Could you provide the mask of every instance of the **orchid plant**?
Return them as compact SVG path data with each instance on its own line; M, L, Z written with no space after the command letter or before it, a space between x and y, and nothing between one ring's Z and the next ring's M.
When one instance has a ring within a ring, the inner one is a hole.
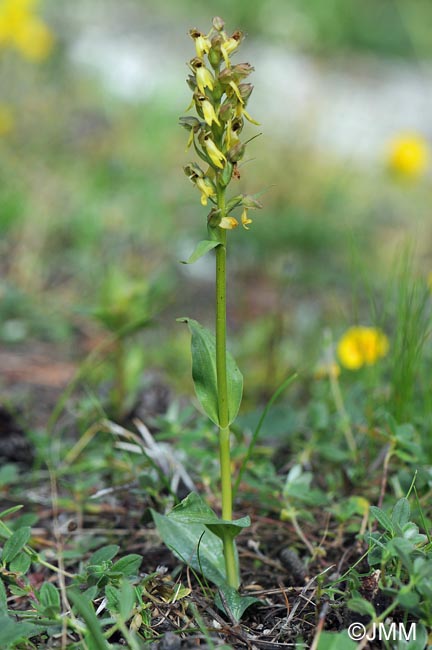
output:
M172 527L173 522L193 524L199 523L222 540L224 568L218 572L230 587L236 589L239 585L238 562L234 538L249 521L247 517L233 521L233 496L230 451L230 427L238 412L242 398L243 378L233 358L227 351L226 338L226 268L228 232L241 224L247 231L252 221L248 211L263 207L254 196L236 193L228 194L230 187L240 177L239 164L245 154L247 142L241 140L245 120L258 124L249 114L246 107L254 86L246 81L254 69L249 63L234 63L231 59L237 52L245 36L240 30L228 35L225 31L224 21L219 17L215 17L208 35L192 28L190 35L195 45L195 55L188 64L191 72L187 80L193 95L189 109L194 108L197 116L180 117L180 123L189 133L187 148L193 148L199 160L190 162L184 168L186 175L200 193L202 206L211 206L207 218L207 238L199 243L186 263L193 263L214 248L216 261L216 301L215 336L196 321L189 318L178 319L189 324L192 340L192 373L197 396L206 414L218 426L222 503L222 519L218 519L213 511L200 500L198 506L197 495L191 495L170 513L170 525L154 512L154 517L163 538L175 551L182 533L181 526L176 532ZM200 569L203 563L205 538L200 537Z

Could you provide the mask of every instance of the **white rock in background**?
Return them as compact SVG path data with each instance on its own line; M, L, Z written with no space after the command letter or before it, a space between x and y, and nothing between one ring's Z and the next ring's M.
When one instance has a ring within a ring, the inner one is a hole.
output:
M370 57L358 59L351 55L347 60L320 60L307 55L247 40L240 59L249 61L257 68L251 79L256 88L250 103L250 113L262 123L263 130L288 140L299 133L314 146L360 163L381 162L386 144L395 134L406 131L415 131L432 138L432 67L428 64L388 61ZM91 26L85 25L70 50L70 57L76 64L95 71L109 92L127 101L160 100L173 102L182 113L190 99L190 93L185 82L188 72L185 61L193 55L193 48L183 27L145 25L143 30L118 29L89 21Z

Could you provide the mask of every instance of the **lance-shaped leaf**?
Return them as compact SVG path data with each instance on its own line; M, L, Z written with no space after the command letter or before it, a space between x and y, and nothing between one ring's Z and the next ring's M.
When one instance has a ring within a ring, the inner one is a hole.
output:
M167 515L161 515L152 510L152 514L155 524L164 542L174 553L177 557L199 572L203 573L208 580L221 587L226 584L226 575L222 540L225 534L233 538L245 527L250 525L250 518L246 517L233 521L220 520L214 512L197 493L191 493Z
M216 355L216 344L214 335L194 320L189 318L182 318L177 320L188 324L191 334L192 369L192 373L196 394L206 414L215 424L219 425ZM237 415L241 403L243 388L243 377L231 354L227 352L227 372L229 425L233 422Z
M218 246L220 242L216 240L203 240L198 243L195 249L188 259L184 261L181 261L181 263L186 264L191 264L195 262L203 256L208 252Z
M250 520L249 515L233 521L227 521L218 518L216 514L197 493L190 493L187 497L182 500L177 506L175 506L168 516L172 519L186 526L190 524L203 524L213 533L218 537L222 539L227 535L233 539L240 533L243 528L250 526Z
M185 525L168 516L162 515L152 510L153 520L164 543L179 559L197 572L202 574L210 581L219 586L226 582L226 575L222 541L201 524L191 524Z

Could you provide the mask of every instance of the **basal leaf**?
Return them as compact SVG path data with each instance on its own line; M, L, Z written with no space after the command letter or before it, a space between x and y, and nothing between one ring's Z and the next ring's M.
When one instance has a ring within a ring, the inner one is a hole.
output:
M197 493L191 493L166 516L160 515L152 510L154 521L163 540L181 560L188 564L198 571L203 572L206 578L220 587L226 582L222 540L226 536L233 538L239 534L242 529L250 525L250 517L245 517L232 521L222 521Z
M215 523L211 522L204 522L207 528L208 528L216 535L223 540L226 535L232 539L233 539L240 533L242 529L250 526L251 522L249 516L248 516L232 521L219 520Z
M169 514L168 517L186 526L190 524L202 524L218 537L222 540L226 534L233 539L240 533L243 528L250 526L250 519L248 516L234 521L225 521L218 518L214 512L198 494L194 493L190 493L187 497L180 502Z
M203 523L204 520L208 521L209 520L217 521L217 516L214 512L201 496L193 492L188 495L177 505L171 510L167 516L171 519L186 525L190 523Z
M217 376L216 365L216 344L214 335L193 319L182 318L177 321L187 323L191 333L192 373L196 394L205 412L214 423L219 425ZM227 352L227 373L229 424L231 424L237 415L241 403L243 388L243 377L232 356Z
M178 521L169 515L162 515L152 510L153 519L163 541L181 561L189 565L196 571L205 575L206 579L217 585L221 585L226 582L225 564L223 553L223 546L221 540L202 524L194 524Z
M180 262L183 264L191 264L195 262L203 256L208 252L218 246L220 242L216 240L203 240L198 243L195 249L188 259Z

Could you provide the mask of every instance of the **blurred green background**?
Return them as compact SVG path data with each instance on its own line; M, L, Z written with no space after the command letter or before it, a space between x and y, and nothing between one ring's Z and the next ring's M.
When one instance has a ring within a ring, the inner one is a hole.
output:
M392 326L391 289L395 266L406 242L412 242L414 272L427 279L430 263L431 168L427 162L417 171L405 173L388 157L393 138L415 135L427 149L430 134L432 4L426 0L248 0L209 2L172 0L157 4L143 0L46 0L32 9L54 35L51 49L42 60L32 60L17 48L0 42L1 108L0 113L0 341L4 351L47 341L61 356L78 362L112 330L148 317L152 324L136 334L130 363L137 375L150 368L160 369L177 391L191 391L188 334L174 319L185 314L211 325L213 317L213 268L211 254L191 268L178 264L206 234L206 212L181 168L194 157L185 150L187 135L176 123L190 101L186 62L195 55L188 28L209 29L214 14L223 15L228 31L243 28L248 35L239 57L255 66L255 91L249 103L250 112L260 123L261 136L248 147L250 159L241 169L238 191L261 192L264 210L254 213L251 230L230 233L229 292L230 344L247 379L246 405L256 396L265 398L295 367L312 374L323 356L323 332L330 327L336 340L346 327L358 323Z

